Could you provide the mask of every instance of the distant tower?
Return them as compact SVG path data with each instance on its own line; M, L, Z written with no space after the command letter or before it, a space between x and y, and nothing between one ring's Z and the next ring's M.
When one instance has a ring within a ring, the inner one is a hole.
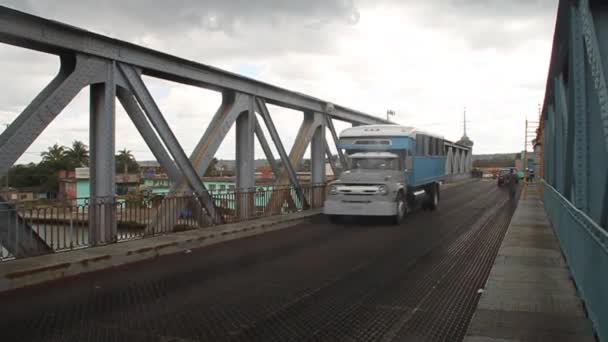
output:
M463 135L460 140L459 140L455 143L466 146L473 148L472 147L474 144L472 140L467 136L466 123L467 125L466 114L466 107L463 114L463 128L464 130Z

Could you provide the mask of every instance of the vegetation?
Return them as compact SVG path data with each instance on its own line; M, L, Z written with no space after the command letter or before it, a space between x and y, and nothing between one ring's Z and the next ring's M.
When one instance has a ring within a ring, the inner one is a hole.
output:
M218 159L214 157L211 161L204 175L206 177L210 177L217 176L216 168L217 162L218 164Z
M515 159L501 158L492 158L494 159L478 160L473 161L473 167L478 168L489 168L493 167L497 168L510 167L514 167L515 165Z
M43 192L58 192L59 179L58 174L60 170L66 170L70 171L80 167L88 167L90 162L88 146L81 141L75 140L70 147L62 146L55 144L51 146L45 151L40 154L42 158L39 164L31 163L24 165L15 165L9 170L8 177L8 185L16 188L35 187L39 188ZM125 149L116 154L116 172L122 172L133 173L139 171L138 165L130 150ZM6 177L2 177L1 186L6 184Z
M119 152L116 156L116 172L125 174L138 172L139 168L137 163L130 150L124 149L119 151Z

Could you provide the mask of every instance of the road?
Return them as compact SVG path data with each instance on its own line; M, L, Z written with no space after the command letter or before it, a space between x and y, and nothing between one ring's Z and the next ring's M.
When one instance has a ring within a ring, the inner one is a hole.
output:
M293 341L457 341L462 339L514 209L506 194L489 181L478 181L444 190L438 212L417 211L408 216L404 224L396 227L377 219L352 220L336 225L329 224L324 217L317 217L291 228L216 245L184 253L72 279L0 295L0 333L3 341Z

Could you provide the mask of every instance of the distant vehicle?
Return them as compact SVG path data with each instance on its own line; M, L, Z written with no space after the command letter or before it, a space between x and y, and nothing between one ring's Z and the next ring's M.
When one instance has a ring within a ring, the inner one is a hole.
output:
M500 187L509 183L511 179L514 179L516 185L517 183L518 185L519 174L517 174L515 169L511 168L503 168L498 171L497 176L497 185ZM517 176L512 178L511 175L511 170L513 170L513 174Z
M349 160L349 165L336 181L329 183L329 193L324 205L324 213L334 222L342 216L358 215L375 216L391 216L395 224L401 223L405 216L414 206L421 204L424 209L436 210L440 196L439 183L444 179L446 158L443 137L420 131L414 128L396 125L368 125L346 129L340 134L339 147L344 150Z

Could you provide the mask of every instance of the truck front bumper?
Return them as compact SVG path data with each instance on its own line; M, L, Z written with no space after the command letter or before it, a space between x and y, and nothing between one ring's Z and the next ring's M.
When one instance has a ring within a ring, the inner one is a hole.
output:
M388 201L385 195L380 201L375 195L374 198L343 198L347 196L338 196L334 197L330 196L324 203L324 214L329 215L340 215L375 216L395 216L397 211L395 201Z

